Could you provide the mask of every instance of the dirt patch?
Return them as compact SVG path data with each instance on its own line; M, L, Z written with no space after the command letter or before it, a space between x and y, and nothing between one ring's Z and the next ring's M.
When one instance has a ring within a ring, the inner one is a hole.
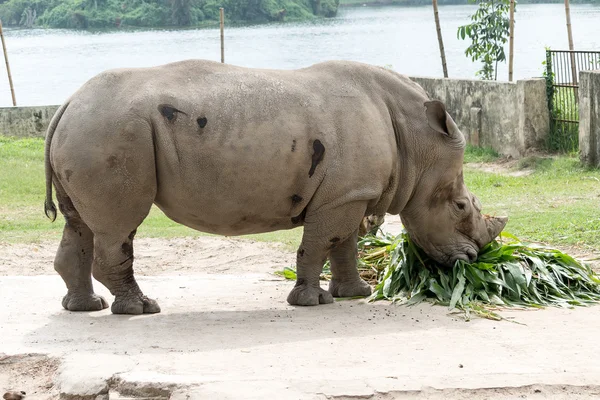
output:
M207 274L231 274L272 272L295 265L296 259L295 252L287 249L282 244L258 242L251 240L208 236L206 237L163 239L157 238L143 238L135 240L135 270L137 275L144 276ZM22 276L55 275L53 263L59 242L48 242L25 244L0 244L0 276ZM594 269L600 272L600 252L592 249L573 246L559 248L568 254L591 264ZM397 235L402 231L402 223L398 216L387 215L382 230Z
M232 274L268 272L295 264L295 253L285 249L283 245L266 243L243 239L234 239L206 236L208 237L166 239L148 238L137 239L134 245L136 274L149 276L162 275L183 275L199 273ZM55 275L53 263L59 242L44 242L33 244L0 244L0 276L16 276Z
M59 393L58 389L54 384L55 375L59 366L59 360L42 355L36 354L27 354L7 356L0 353L0 393L14 392L18 393L22 392L26 392L26 399L35 399L39 400L54 399L59 398Z
M468 163L464 165L470 169L488 173L500 174L501 175L516 177L521 177L530 175L536 170L529 168L521 169L517 169L520 160L508 159L502 159L498 161L493 163Z

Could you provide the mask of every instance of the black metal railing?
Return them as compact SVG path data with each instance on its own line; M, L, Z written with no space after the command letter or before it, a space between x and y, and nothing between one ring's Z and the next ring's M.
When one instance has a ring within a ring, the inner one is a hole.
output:
M600 70L600 51L581 51L547 50L546 57L546 69L545 74L547 85L548 103L551 119L551 130L548 140L548 146L551 150L567 152L574 152L578 150L579 143L578 139L579 121L578 93L579 85L579 71Z

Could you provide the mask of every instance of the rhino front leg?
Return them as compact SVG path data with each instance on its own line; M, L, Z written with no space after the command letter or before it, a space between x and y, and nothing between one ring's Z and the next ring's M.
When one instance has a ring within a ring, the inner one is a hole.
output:
M347 241L356 240L357 227L364 215L366 204L358 201L333 208L322 209L315 213L308 210L304 223L304 232L302 242L297 253L297 282L287 299L288 303L295 305L301 305L305 306L332 303L333 299L332 293L321 288L319 278L324 264L331 251Z
M129 235L124 237L120 235L112 234L96 235L94 242L94 259L92 269L94 278L106 286L115 297L111 310L113 314L131 314L154 313L160 312L160 308L157 302L143 294L135 279L133 269L133 239L136 233L134 229Z
M329 292L335 297L344 297L367 296L372 293L371 286L366 282L360 278L357 267L357 259L358 251L357 247L358 231L357 229L348 239L332 248L330 255L332 278L329 285Z
M309 306L332 303L333 299L332 295L320 287L320 275L327 256L327 250L319 241L313 242L307 240L305 232L301 245L297 252L297 280L295 286L288 296L287 300L289 304L294 305Z

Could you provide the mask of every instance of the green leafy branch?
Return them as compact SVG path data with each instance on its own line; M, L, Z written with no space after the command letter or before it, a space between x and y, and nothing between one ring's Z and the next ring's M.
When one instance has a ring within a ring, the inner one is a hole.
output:
M458 27L457 38L464 40L468 37L471 41L471 45L465 51L466 56L471 58L473 62L479 61L483 63L482 69L477 71L477 75L486 80L497 80L497 75L498 63L506 61L506 55L504 50L504 46L508 39L509 33L509 19L508 14L510 10L510 0L470 0L470 2L478 4L478 8L475 13L471 16L472 23Z

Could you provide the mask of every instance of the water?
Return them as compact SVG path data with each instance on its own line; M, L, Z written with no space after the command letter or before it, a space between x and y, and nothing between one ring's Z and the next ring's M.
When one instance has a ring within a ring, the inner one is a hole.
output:
M346 59L381 65L390 65L399 72L425 76L442 76L441 66L432 9L428 7L365 7L340 9L338 18L299 24L275 24L244 27L226 28L226 61L233 64L254 67L292 69L331 59ZM104 33L35 29L31 30L9 30L5 31L18 105L60 104L88 79L100 72L109 68L150 66L191 58L220 60L219 29L175 30L154 30L130 32L119 31ZM563 4L539 4L535 5L519 5L516 15L515 48L515 79L541 76L545 45L557 49L568 49L564 8ZM469 44L456 38L457 26L468 23L475 6L440 6L440 14L450 77L472 78L479 67L464 56L464 50ZM571 5L574 40L576 48L582 50L600 50L600 5ZM10 94L3 62L0 71L0 106L11 106ZM499 79L507 80L507 66L500 68Z

